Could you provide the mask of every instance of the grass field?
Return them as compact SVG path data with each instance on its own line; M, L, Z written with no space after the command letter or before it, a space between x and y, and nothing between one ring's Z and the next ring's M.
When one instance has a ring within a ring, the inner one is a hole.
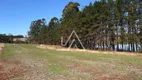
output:
M6 79L13 80L142 80L142 56L129 56L125 55L105 54L98 54L83 52L73 52L57 51L37 48L36 45L22 44L5 44L5 47L3 53L1 54L0 71L0 80L8 80Z

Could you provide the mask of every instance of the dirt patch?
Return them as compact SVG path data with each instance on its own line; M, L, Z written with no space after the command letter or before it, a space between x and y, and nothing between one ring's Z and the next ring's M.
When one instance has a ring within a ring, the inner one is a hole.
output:
M128 75L130 74L128 73L135 72L135 74L140 76L141 75L140 71L141 73L141 69L137 69L137 67L128 67L129 65L125 67L124 68L125 72L123 71L121 71L121 68L119 71L119 67L120 68L122 67L117 66L115 62L110 62L112 63L108 62L95 61L80 59L74 57L66 56L58 56L58 57L66 59L69 59L74 61L76 62L64 63L60 63L60 64L65 66L69 68L75 70L73 71L77 73L75 74L74 72L75 76L77 74L83 75L84 72L86 76L86 74L87 74L91 80L93 79L94 80L136 80L132 78L133 74ZM72 73L70 72L69 72L70 74Z
M109 76L106 76L99 79L101 80L130 80L132 79L126 76L120 76L116 75L112 75L108 77Z
M100 69L98 68L86 66L79 64L74 63L69 65L73 68L76 68L77 70L81 70L82 73L89 73L92 77L93 75L93 80L130 80L131 78L126 75L121 75L108 73L104 73L98 70Z
M0 80L8 80L18 76L23 75L26 71L26 67L19 61L12 61L4 60L0 60Z
M44 64L42 63L43 59L42 58L40 59L34 59L30 56L32 55L26 54L24 55L17 55L15 56L17 60L19 60L23 63L24 63L27 68L26 67L27 73L26 71L22 77L21 76L22 80L44 80L48 79L48 75L45 68L44 69Z

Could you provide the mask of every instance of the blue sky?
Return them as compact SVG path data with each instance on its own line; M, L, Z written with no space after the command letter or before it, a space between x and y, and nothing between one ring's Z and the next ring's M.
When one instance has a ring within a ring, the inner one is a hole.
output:
M10 34L17 35L21 34L23 35L27 35L27 31L29 31L29 28L31 21L39 19L44 18L48 21L46 22L50 21L51 18L55 16L56 17L60 18L62 14L62 11L67 4L71 1L75 2L79 2L81 6L79 7L82 8L83 8L83 6L87 5L91 2L93 2L96 0L1 0L0 5L0 34L7 34L12 33Z

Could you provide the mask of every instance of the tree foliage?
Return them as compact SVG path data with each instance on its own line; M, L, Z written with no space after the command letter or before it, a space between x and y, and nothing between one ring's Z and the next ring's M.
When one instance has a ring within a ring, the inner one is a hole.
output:
M90 49L108 50L127 51L134 51L132 52L138 51L142 51L142 1L140 0L106 0L101 0L99 1L95 1L94 3L90 3L87 7L86 5L81 11L79 7L81 5L80 4L76 2L69 2L65 7L63 10L62 18L60 19L53 17L49 23L47 25L45 19L41 19L33 21L31 24L30 28L29 35L31 42L47 44L60 44L60 38L62 35L66 41L68 37L72 31L72 29L76 31L85 47L85 48Z

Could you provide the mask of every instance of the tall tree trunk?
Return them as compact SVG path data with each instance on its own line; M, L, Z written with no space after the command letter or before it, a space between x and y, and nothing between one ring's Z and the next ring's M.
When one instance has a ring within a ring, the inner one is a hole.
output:
M124 51L123 42L122 40L122 51Z

